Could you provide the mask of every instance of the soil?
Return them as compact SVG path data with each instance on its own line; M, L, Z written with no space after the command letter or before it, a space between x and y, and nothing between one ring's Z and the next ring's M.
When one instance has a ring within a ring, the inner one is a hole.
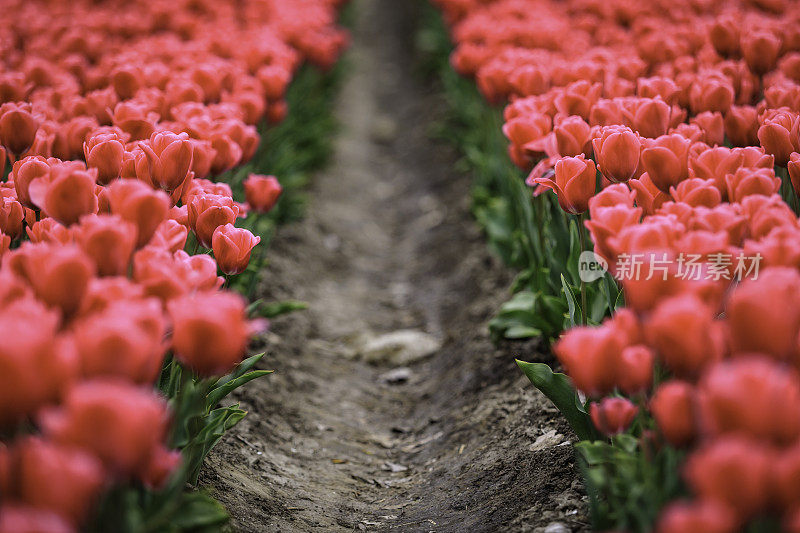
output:
M414 75L414 38L419 6L412 0L356 0L350 68L335 111L342 125L332 165L315 179L305 221L282 228L270 252L271 262L262 290L268 300L300 299L311 304L308 310L277 319L267 337L266 365L277 372L248 385L236 398L250 414L213 450L201 482L230 510L234 530L246 532L373 531L425 531L446 532L525 531L554 533L588 529L586 505L576 470L569 428L553 407L517 369L513 359L547 361L536 342L493 345L486 324L507 295L512 276L490 253L469 212L469 178L454 170L457 156L447 145L431 140L430 131L446 107L435 87Z

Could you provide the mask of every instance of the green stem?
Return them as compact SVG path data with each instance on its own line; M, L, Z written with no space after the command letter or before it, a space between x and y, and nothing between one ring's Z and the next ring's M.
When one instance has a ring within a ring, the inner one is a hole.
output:
M586 284L582 278L581 281L580 289L581 295L581 311L584 326L588 324L587 299L587 293ZM586 245L585 228L584 223L586 214L582 212L579 216L579 225L578 230L581 253L586 250Z

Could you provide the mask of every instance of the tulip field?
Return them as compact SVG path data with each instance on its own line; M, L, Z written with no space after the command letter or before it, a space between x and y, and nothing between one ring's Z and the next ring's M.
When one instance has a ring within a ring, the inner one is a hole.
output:
M545 364L518 363L533 383L554 402L574 430L595 529L619 531L800 531L800 433L798 360L800 323L794 311L800 286L798 214L800 186L800 71L800 35L797 31L797 5L792 2L567 2L498 0L494 2L438 0L456 47L449 61L458 72L474 81L487 102L505 105L500 121L511 161L526 173L533 204L519 186L489 181L503 203L478 205L478 212L489 221L500 216L517 231L496 233L498 245L522 269L516 295L492 323L497 333L508 337L545 336L553 339L553 351L567 375L555 373ZM598 274L580 259L582 251L606 268Z
M0 533L287 531L603 531L675 533L800 532L800 3L793 0L290 0L0 0L0 233Z

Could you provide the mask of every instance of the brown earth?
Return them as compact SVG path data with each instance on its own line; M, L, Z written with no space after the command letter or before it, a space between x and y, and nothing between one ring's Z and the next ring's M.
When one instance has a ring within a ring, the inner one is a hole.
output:
M569 429L550 403L532 387L514 364L514 358L545 360L533 342L494 346L489 339L486 323L507 295L512 275L492 257L469 213L469 178L454 171L455 153L448 147L430 139L430 129L441 116L445 104L434 88L414 75L414 38L419 5L411 0L357 0L351 70L335 109L342 126L332 166L316 178L305 221L282 228L272 249L263 293L268 300L299 299L310 303L310 310L277 319L267 337L266 365L277 373L247 385L237 398L250 415L213 451L201 481L232 513L234 529L245 532L370 531L424 531L447 532L526 531L554 533L587 529L586 505L577 476Z

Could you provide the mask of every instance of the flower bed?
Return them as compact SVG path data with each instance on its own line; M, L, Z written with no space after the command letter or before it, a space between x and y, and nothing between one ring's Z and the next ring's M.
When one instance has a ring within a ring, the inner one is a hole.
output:
M557 404L576 430L596 528L673 531L800 530L797 397L800 393L797 296L800 290L798 204L800 185L800 42L795 2L666 2L507 0L438 0L457 46L450 60L457 71L473 79L489 103L506 102L503 127L511 160L526 172L534 197L526 196L527 214L506 217L517 224L508 234L523 257L522 293L498 317L504 334L557 336L562 326L570 328L552 347L570 380L543 365L519 363L531 380ZM505 206L518 205L521 188L506 189ZM563 294L561 308L550 299Z
M266 214L273 209L283 189L275 178L254 174L286 158L268 156L288 146L260 146L259 124L279 123L287 116L286 89L304 62L331 69L348 37L336 24L339 0L205 2L50 2L4 1L7 24L0 29L0 169L4 178L0 185L0 338L2 446L0 450L0 531L176 531L216 529L227 519L225 511L204 494L184 491L186 483L195 483L203 459L223 434L246 414L235 405L219 407L220 400L239 386L268 372L252 370L260 356L243 359L251 336L267 324L235 289L250 296L262 261L248 267L252 250L272 229ZM279 170L296 170L286 163Z

